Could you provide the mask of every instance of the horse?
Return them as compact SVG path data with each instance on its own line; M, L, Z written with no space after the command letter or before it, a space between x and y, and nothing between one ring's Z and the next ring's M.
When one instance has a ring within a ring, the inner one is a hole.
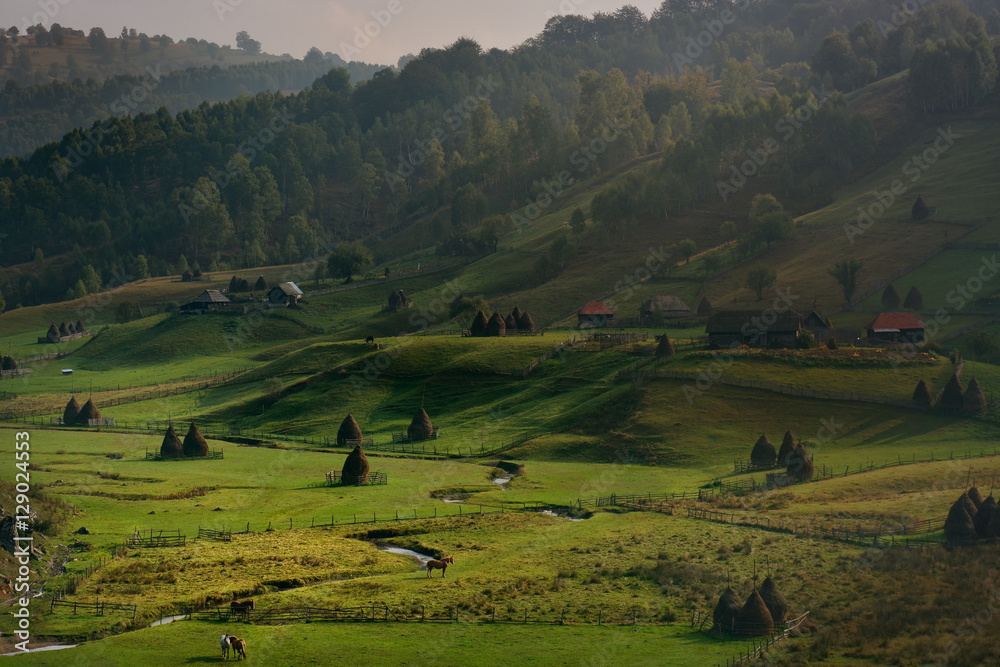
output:
M230 645L229 643L230 635L226 634L220 635L220 646L223 652L223 658L224 660L228 659Z
M380 349L380 344L378 343L374 343L374 349L375 351L379 351Z
M246 643L243 639L233 636L229 636L229 641L238 660L242 659L246 659Z
M374 336L368 336L365 340L366 343L374 343Z
M249 611L255 609L254 600L250 599L250 600L241 601L233 600L231 603L231 611L240 615L246 618L249 616Z
M446 577L446 569L449 564L454 564L454 558L449 556L450 557L445 557L438 560L433 559L428 561L426 564L427 575L430 579L432 575L432 570L437 569L442 569L442 577Z

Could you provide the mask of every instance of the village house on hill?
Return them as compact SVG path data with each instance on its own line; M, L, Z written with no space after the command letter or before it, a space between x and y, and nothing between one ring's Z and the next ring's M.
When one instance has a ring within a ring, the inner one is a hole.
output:
M791 347L795 345L797 336L802 328L801 315L793 310L780 314L773 311L735 310L724 310L715 313L709 317L706 328L710 347L721 348L737 347L744 345L751 347Z
M268 303L272 306L292 306L297 304L302 297L303 293L294 282L281 282L274 286L268 293Z
M660 323L654 320L665 321L692 317L694 314L683 300L678 297L670 295L651 296L640 308L639 317L640 324Z
M865 328L870 341L874 343L908 343L917 344L923 341L925 336L924 324L913 315L906 312L891 312L880 314L871 322Z
M227 310L232 304L230 300L218 290L206 290L192 301L180 307L180 311L191 314L199 314L209 312Z
M614 313L602 302L593 301L586 304L578 313L578 327L582 329L585 328L594 328L607 326L609 320L614 319Z

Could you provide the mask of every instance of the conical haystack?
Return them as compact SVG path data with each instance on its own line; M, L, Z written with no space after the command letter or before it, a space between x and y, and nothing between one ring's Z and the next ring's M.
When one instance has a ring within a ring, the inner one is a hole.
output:
M986 398L976 378L972 377L962 397L962 407L965 412L977 412L986 408Z
M742 602L734 589L729 587L722 594L713 612L713 625L712 630L718 632L733 632L736 620L742 608Z
M203 274L202 273L200 269L201 268L195 268L191 275L193 279L201 279Z
M808 481L812 479L814 471L814 466L811 457L800 442L795 448L787 466L787 473L790 478L800 481Z
M77 423L85 426L89 425L89 420L94 419L100 419L101 415L95 404L93 403L92 399L88 399L82 408L77 418Z
M503 318L499 313L495 311L487 323L486 332L486 336L504 336L506 332L506 326Z
M529 312L524 311L518 319L518 329L524 331L535 332L536 328L532 318Z
M232 276L232 277L228 287L228 293L235 293L239 291L239 279L236 275Z
M160 454L161 458L179 458L184 456L184 446L180 439L177 435L172 425L170 425L166 432L161 445Z
M913 221L918 221L926 219L930 213L929 209L923 201L921 196L918 195L911 209L911 217Z
M883 292L881 300L882 305L885 311L893 311L898 310L901 301L900 296L892 284L890 283Z
M362 441L362 432L359 425L351 413L349 413L342 422L337 433L337 444L340 446L345 446L348 440Z
M251 291L249 281L245 278L241 278L239 282L239 291L245 293Z
M794 436L789 429L784 435L781 445L778 452L777 459L777 464L787 466L795 449L795 444Z
M65 322L60 323L59 331L59 335L62 337L68 336L69 335L69 331Z
M78 333L82 333L86 330L81 320L76 321L76 329Z
M186 457L204 457L208 455L209 449L207 442L198 429L195 423L192 422L186 435L183 442L183 455Z
M769 575L762 584L760 591L760 596L764 601L769 611L774 622L778 624L784 623L788 620L789 606L787 601L780 591L772 578Z
M76 328L74 323L73 322L69 322L68 324L67 322L67 330L69 334L75 334L76 332Z
M933 399L928 386L925 380L921 379L915 388L912 398L914 403L925 406L930 406Z
M472 336L486 336L487 318L482 310L478 311L470 328L470 332Z
M974 504L976 506L977 512L981 507L984 499L980 491L977 487L973 486L966 492L969 498Z
M1 369L6 371L15 370L19 367L18 366L15 360L10 356L4 356L2 360L2 365L0 365Z
M65 406L63 416L63 425L72 425L76 424L79 418L81 410L81 407L74 395Z
M976 532L974 522L960 499L952 506L950 510L944 526L945 536L950 543L965 543L976 539Z
M775 465L777 454L773 445L766 435L762 434L755 444L751 452L750 458L752 466L763 468L773 467Z
M904 307L909 310L920 310L923 306L923 299L922 295L916 286L913 286L908 292L903 303Z
M997 500L991 495L982 502L976 515L973 519L974 526L978 537L983 538L990 537L989 531L989 527L997 511Z
M713 308L707 298L702 298L702 299L697 308L697 314L700 316L708 316L712 314Z
M675 354L675 349L667 334L665 332L661 337L658 345L655 351L655 356L663 358L672 358Z
M190 282L192 279L192 275L190 271L186 270L181 274L181 278L183 282Z
M514 318L513 314L508 314L504 321L506 331L516 331L518 328L517 320Z
M949 380L943 392L939 403L939 407L945 410L952 411L957 411L963 409L963 401L964 393L957 374L953 374Z
M956 502L962 505L965 510L969 515L969 516L974 518L978 512L978 507L970 496L967 490L959 498Z
M835 338L831 337L827 342L827 348L830 350L837 350L838 346L837 342Z
M519 323L523 313L517 305L510 313L514 320Z
M753 590L746 603L741 610L736 620L736 635L746 637L770 635L774 633L774 621L766 604L757 590Z
M422 406L413 418L407 430L408 437L412 440L416 441L429 439L433 437L433 426L428 414Z
M268 290L268 286L266 281L263 275L260 275L257 280L254 286L254 291L264 292Z
M370 469L370 466L366 456L360 445L357 445L347 457L341 472L342 484L347 485L359 485L367 483Z
M50 339L59 338L59 331L57 327L52 323L49 328L47 332L47 337Z
M986 534L987 538L1000 538L1000 507L993 509L987 529Z

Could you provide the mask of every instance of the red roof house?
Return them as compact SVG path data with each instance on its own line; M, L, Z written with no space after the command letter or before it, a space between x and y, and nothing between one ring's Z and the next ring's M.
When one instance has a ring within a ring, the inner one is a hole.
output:
M873 342L900 342L916 344L924 341L924 324L909 312L888 312L881 314L865 327L868 332L869 339Z
M583 328L602 327L607 325L608 320L614 318L614 314L606 305L601 302L594 301L586 304L578 313L578 324L579 328Z

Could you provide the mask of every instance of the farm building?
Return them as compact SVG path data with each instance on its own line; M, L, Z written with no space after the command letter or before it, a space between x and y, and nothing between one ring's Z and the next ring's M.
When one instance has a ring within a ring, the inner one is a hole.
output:
M802 327L800 314L792 311L780 314L770 311L746 311L728 310L716 312L709 317L706 329L711 347L720 348L737 347L743 345L754 347L791 347L795 345L798 334Z
M816 311L812 311L802 319L802 327L808 330L819 340L829 338L832 334L832 323L828 318L824 319Z
M652 297L642 304L639 313L640 324L646 324L653 323L655 319L660 321L690 317L694 314L683 300L676 296L663 295Z
M186 313L197 314L228 309L231 304L230 300L218 290L206 290L192 301L181 306L180 310Z
M294 282L280 282L268 292L268 303L275 306L283 305L290 306L297 304L303 295L302 291L297 287Z
M586 304L578 313L578 324L579 328L588 328L603 327L607 325L609 320L614 319L614 313L602 302L593 301Z
M874 343L909 343L916 344L924 341L924 324L909 312L884 312L877 317L865 327L869 340Z

